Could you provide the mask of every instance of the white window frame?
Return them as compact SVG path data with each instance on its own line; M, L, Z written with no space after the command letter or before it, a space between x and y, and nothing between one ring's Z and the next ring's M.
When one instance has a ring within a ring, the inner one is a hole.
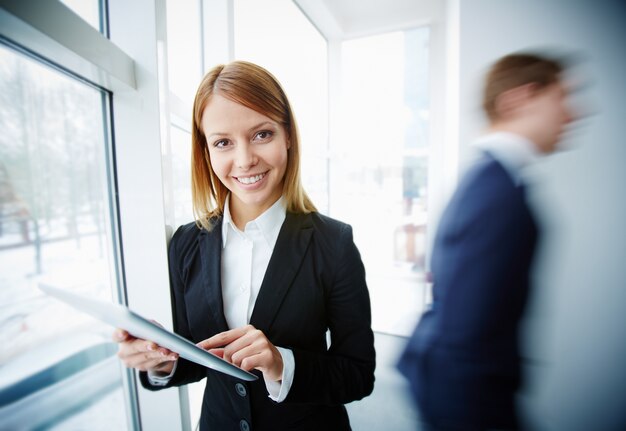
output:
M121 258L119 275L120 301L128 304L135 310L160 322L168 328L172 328L172 319L167 260L161 156L160 110L162 101L159 96L159 62L158 43L164 43L165 15L165 0L108 0L108 20L110 35L108 39L57 0L0 0L0 37L74 76L92 83L110 92L114 181L117 195L112 197L117 207L117 231ZM185 389L150 392L140 387L133 372L123 373L127 400L127 414L129 429L190 429Z

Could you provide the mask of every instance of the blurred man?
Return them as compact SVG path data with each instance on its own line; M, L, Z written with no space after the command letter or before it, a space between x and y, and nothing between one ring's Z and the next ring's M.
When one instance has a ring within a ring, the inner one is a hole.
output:
M408 379L425 422L435 430L513 430L519 428L514 396L521 382L518 340L518 331L530 288L529 274L538 234L534 220L526 201L522 170L536 159L555 150L564 128L573 120L566 104L566 92L562 80L564 66L555 60L532 54L513 54L498 60L487 74L483 105L490 122L489 133L475 143L482 155L465 174L442 217L432 253L433 305L422 317L400 360L399 368Z

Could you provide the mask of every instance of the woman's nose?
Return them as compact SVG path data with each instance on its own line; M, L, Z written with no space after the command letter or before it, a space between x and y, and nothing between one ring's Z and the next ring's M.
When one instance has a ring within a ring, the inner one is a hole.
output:
M256 165L258 160L250 144L244 144L238 146L236 154L236 158L235 163L238 168L243 170L247 170Z

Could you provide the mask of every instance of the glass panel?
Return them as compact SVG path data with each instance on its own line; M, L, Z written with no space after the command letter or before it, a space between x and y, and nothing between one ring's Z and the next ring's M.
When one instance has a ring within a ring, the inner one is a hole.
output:
M201 18L199 0L167 0L167 20L168 68L169 90L191 106L202 75L201 28L200 30Z
M328 213L328 86L327 45L325 40L291 0L234 0L235 46L235 59L251 61L267 69L279 80L288 96L299 126L302 151L301 161L302 167L302 179L305 189L321 212Z
M94 429L95 424L102 429L126 429L126 417L120 364L115 355L117 348L110 340L111 329L57 301L42 294L37 286L47 284L109 301L117 296L116 255L110 217L112 209L107 163L107 94L86 85L0 46L0 204L0 366L0 429Z
M391 33L347 41L342 44L341 111L339 137L331 143L330 207L332 216L353 224L357 244L361 252L367 272L372 304L373 328L378 331L401 335L409 335L424 305L425 284L424 279L427 209L429 146L428 45L429 31L427 27L408 31Z
M194 220L193 215L191 186L191 166L190 162L191 146L191 134L173 125L170 129L172 172L173 201L174 211L174 229L179 226L190 222Z
M97 30L102 33L104 32L103 25L101 18L101 4L100 0L61 0L61 2L71 9L84 20Z

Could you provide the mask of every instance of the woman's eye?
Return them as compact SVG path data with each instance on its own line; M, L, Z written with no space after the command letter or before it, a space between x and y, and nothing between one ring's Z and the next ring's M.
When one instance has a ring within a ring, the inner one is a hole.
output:
M271 131L259 131L255 136L255 140L266 140L270 138L273 134Z
M228 145L228 141L226 140L220 140L215 142L214 142L213 146L217 148L223 148L227 146Z

